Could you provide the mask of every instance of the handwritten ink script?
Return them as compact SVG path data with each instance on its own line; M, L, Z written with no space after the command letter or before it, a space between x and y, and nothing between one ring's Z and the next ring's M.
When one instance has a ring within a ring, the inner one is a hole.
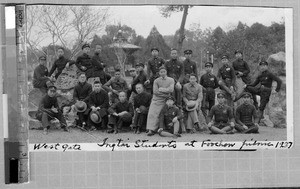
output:
M200 141L194 140L187 142L179 142L172 140L164 142L144 140L137 140L133 142L128 139L122 139L120 138L109 142L109 138L104 138L103 140L97 143L67 143L63 144L59 143L39 143L30 145L30 151L60 151L64 152L69 151L105 151L128 150L150 149L149 150L155 149L159 150L170 149L178 149L213 150L237 150L241 151L245 150L268 149L289 149L293 146L293 142L285 141L267 141L269 140L262 141L252 140L254 139L235 142L221 141L212 141L208 139Z

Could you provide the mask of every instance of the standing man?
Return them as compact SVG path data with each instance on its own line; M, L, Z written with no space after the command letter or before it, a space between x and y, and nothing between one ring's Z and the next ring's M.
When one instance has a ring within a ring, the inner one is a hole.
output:
M249 75L250 71L250 69L247 62L243 60L243 55L242 51L238 50L236 50L235 53L236 60L232 63L232 66L235 72L237 78L241 78L245 84L249 84L251 83L251 79Z
M75 64L75 61L72 61L64 57L64 49L63 47L59 47L57 51L58 57L57 61L56 59L49 73L49 76L53 76L52 75L56 69L57 71L57 73L55 75L56 80L58 77L62 72L64 68L68 68L72 65Z
M189 75L189 83L186 83L183 87L183 100L185 104L185 108L187 115L186 129L190 131L190 133L194 133L196 128L200 130L199 119L198 120L199 107L201 107L201 102L203 97L202 92L202 87L201 85L197 83L197 77L198 76L193 73Z
M165 99L169 96L174 92L174 79L171 78L167 76L167 71L165 67L161 66L159 69L159 73L160 77L154 80L153 87L153 96L149 110L148 116L147 119L147 126L148 134L146 135L150 136L154 135L156 133L159 126L159 114L161 110L165 104Z
M46 93L47 91L47 86L46 84L50 82L52 82L55 80L51 77L48 77L48 70L46 66L46 57L44 56L40 56L39 59L39 65L35 68L33 78L33 87L35 88L39 88L42 92Z
M234 69L229 65L229 60L227 55L223 55L221 59L222 65L219 69L218 72L217 77L218 77L220 89L221 89L225 92L228 105L233 107L233 101L235 97L235 89L234 91L235 85L236 77Z
M192 55L193 51L191 50L185 50L184 53L185 58L187 58L183 61L184 71L185 75L183 83L184 84L189 82L189 75L191 74L195 74L197 77L197 82L198 80L198 76L197 65L195 61L191 60Z
M165 65L165 66L167 70L168 77L170 77L174 79L175 83L175 91L174 95L176 103L176 105L180 108L182 108L182 85L184 77L184 68L182 62L181 63L178 59L177 49L171 49L171 59L166 62Z
M75 63L79 70L86 73L87 80L93 76L93 66L91 57L87 54L90 52L90 45L88 44L84 44L82 47L83 54L77 58L76 63Z
M112 78L111 77L109 74L108 74L104 72L105 64L102 59L100 54L102 50L102 49L101 45L97 44L95 47L95 53L93 57L92 58L92 66L94 70L93 71L93 76L91 77L99 77L101 84L103 85Z
M157 47L153 47L152 49L151 47L151 53L152 57L149 61L148 59L147 70L147 77L148 77L146 82L145 83L145 87L147 88L148 92L153 93L153 86L154 80L158 78L159 76L159 68L165 64L164 58L158 57L159 50Z

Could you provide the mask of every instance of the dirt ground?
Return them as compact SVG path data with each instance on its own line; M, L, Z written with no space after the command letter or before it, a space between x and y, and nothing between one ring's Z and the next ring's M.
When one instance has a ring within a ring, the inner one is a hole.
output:
M77 128L71 128L69 133L52 127L49 131L48 135L43 135L42 130L29 130L29 142L32 143L93 143L102 142L104 138L109 138L108 141L111 142L116 142L116 140L121 138L127 142L134 142L137 140L148 140L152 142L156 142L157 141L162 142L170 140L170 138L161 137L157 134L153 136L149 137L144 133L139 134L135 134L132 132L126 132L115 134L109 134L103 131L96 131L88 132L81 130ZM259 134L242 134L238 133L227 135L213 135L208 132L204 133L184 134L180 137L174 140L181 142L188 142L194 140L205 140L209 139L213 141L221 141L219 140L228 141L237 141L252 140L250 139L261 141L267 140L270 141L281 141L287 139L287 130L284 128L280 128L260 127Z

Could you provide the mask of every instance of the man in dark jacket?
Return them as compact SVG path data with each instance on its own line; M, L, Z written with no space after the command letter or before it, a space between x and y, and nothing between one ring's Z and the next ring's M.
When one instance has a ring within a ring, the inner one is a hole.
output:
M93 76L91 77L99 77L101 84L103 85L112 78L111 77L109 74L108 74L104 72L105 64L102 59L100 54L101 54L102 49L101 45L97 44L95 47L95 53L93 57L92 56L93 71Z
M87 54L90 52L90 48L89 44L84 44L82 47L83 54L77 58L76 63L75 63L79 70L86 73L86 75L87 79L88 79L93 76L93 66L91 57Z
M52 82L55 80L50 77L48 77L48 70L46 66L46 57L44 56L40 56L39 59L39 65L35 68L33 78L33 87L35 88L39 88L42 92L46 93L47 91L47 83Z
M64 49L63 47L59 47L57 51L57 53L59 58L56 60L55 61L52 66L51 71L50 69L49 76L50 76L55 72L53 71L57 70L57 73L55 75L56 80L58 77L62 72L64 68L68 68L76 62L74 61L72 61L64 57Z
M247 62L243 60L242 54L243 55L242 51L238 50L236 50L235 53L236 60L232 63L232 66L234 70L237 77L242 79L245 84L250 84L251 82L251 78L249 77L250 69Z
M188 49L184 51L184 55L186 59L183 62L185 76L184 79L183 84L185 84L189 82L189 75L191 74L195 74L197 77L197 81L199 81L198 78L199 80L198 76L197 65L195 61L191 60L192 55L193 51Z

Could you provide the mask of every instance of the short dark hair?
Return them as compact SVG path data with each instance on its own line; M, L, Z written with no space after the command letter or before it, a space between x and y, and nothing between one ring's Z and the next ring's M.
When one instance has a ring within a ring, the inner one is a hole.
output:
M115 72L120 72L121 70L119 68L115 68Z
M191 73L189 76L189 78L192 76L196 77L197 80L197 75L195 73Z
M173 51L173 50L177 51L177 49L175 48L171 48L171 51Z
M58 47L57 50L62 49L63 51L66 50L62 47Z
M135 87L139 85L143 86L141 87L144 88L144 85L141 83L137 83Z
M94 85L97 84L101 84L100 81L96 80L95 82L94 80Z
M86 73L84 72L80 72L78 76L79 78L81 75L85 75L86 77Z

